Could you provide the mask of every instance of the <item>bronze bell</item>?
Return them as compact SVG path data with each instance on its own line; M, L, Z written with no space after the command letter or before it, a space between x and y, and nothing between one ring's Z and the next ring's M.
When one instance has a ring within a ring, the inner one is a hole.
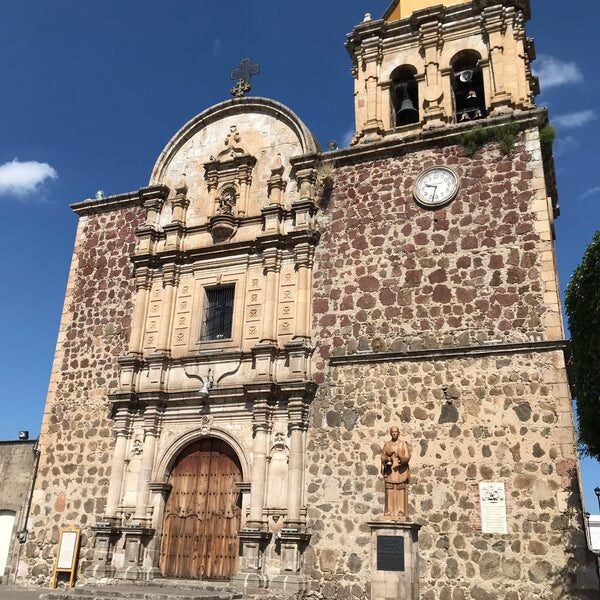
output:
M470 109L478 106L479 102L477 93L473 90L470 90L467 95L465 99L465 107Z
M404 83L401 87L403 95L402 103L397 113L397 125L402 125L419 122L419 114L408 94L408 86Z

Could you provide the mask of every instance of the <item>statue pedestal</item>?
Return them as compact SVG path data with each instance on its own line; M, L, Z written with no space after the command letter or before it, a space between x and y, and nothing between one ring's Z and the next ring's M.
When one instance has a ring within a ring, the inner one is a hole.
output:
M400 598L408 600L419 600L419 569L418 536L421 525L406 521L376 521L367 523L371 530L372 563L371 572L371 600L385 600L391 598Z

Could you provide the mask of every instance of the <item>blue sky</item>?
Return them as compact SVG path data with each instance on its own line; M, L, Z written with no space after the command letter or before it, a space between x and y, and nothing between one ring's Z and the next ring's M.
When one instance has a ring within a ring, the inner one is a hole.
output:
M191 117L210 105L229 97L229 73L242 57L251 56L262 64L262 74L254 80L253 94L275 98L295 110L323 143L345 140L353 127L353 101L350 62L343 45L346 33L368 12L381 16L389 0L334 0L219 2L212 0L112 0L23 0L3 3L0 25L0 70L4 84L0 98L0 205L4 219L0 250L0 439L14 439L22 428L38 435L77 220L67 204L92 196L99 188L110 194L133 190L147 183L155 159L172 134ZM600 82L596 26L600 19L600 2L572 1L566 14L564 0L532 0L534 16L527 30L536 39L543 90L539 103L548 105L559 133L556 149L562 215L557 224L559 269L563 289L600 222L600 165L598 159L600 132L600 109L596 108ZM595 461L583 461L587 510L598 512L593 488L600 483L600 467Z

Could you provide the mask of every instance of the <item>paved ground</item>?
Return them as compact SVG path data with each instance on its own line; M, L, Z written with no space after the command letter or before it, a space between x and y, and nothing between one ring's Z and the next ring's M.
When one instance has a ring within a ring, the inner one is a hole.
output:
M162 600L168 599L183 600L197 599L202 600L229 600L242 597L240 593L233 594L216 586L208 586L204 589L196 582L190 582L187 587L184 581L181 587L156 583L152 584L146 583L126 585L117 585L99 588L87 587L76 588L82 591L92 592L97 589L103 592L109 592L113 598L129 598L137 596ZM0 586L0 600L39 600L40 594L53 592L58 593L66 593L63 598L68 598L69 588L61 588L57 590L43 589L30 589Z
M40 593L47 592L51 590L45 589L36 589L38 590L28 589L26 590L0 586L0 600L38 600Z

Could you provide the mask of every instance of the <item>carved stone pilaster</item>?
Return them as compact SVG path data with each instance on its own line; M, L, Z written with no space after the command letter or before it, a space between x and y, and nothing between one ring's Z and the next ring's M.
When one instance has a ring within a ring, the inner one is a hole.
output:
M170 350L170 337L172 326L173 311L176 287L177 287L180 275L180 270L179 265L175 262L166 262L163 266L163 295L157 345L156 349L158 353L168 354Z
M300 201L314 201L315 195L315 189L317 178L317 170L314 168L304 168L306 169L299 170L295 172L295 177L297 182L297 186L299 191Z
M112 563L114 550L121 533L121 529L111 520L104 520L96 523L91 529L94 535L94 551L92 572L94 578L98 579L107 578L111 578L115 576L115 569Z
M282 205L276 204L271 204L262 208L261 211L263 222L263 232L271 234L279 234L283 232L283 225L285 217L285 211Z
M141 356L142 352L144 331L144 321L146 313L150 286L150 271L148 267L142 266L137 266L135 273L135 283L136 291L134 311L132 317L129 345L129 353L134 356ZM129 384L125 384L125 389L134 382L131 380Z
M420 32L420 40L421 52L424 56L425 68L424 76L420 82L420 97L423 101L424 110L423 119L425 123L424 128L428 129L442 127L447 121L443 103L444 97L444 89L442 75L440 68L440 58L444 43L442 22L438 19L433 19L421 23Z
M505 55L504 57L506 28L505 9L501 4L483 9L482 13L483 27L487 35L489 58L489 67L491 75L492 89L489 103L492 115L504 114L512 109L513 103L512 95L507 89L505 78Z
M278 302L279 275L281 264L281 250L276 246L268 246L263 249L263 268L266 280L265 285L265 297L262 327L262 333L259 346L275 346L277 340L276 335L276 325ZM269 368L269 379L270 377L270 366ZM264 368L260 370L264 373ZM257 368L257 377L259 372Z
M383 55L380 36L374 36L363 40L361 48L360 61L364 75L365 95L366 108L365 121L361 131L361 135L362 141L368 142L377 141L383 136L384 130L383 121L379 112L379 108L381 104L379 96L380 92L379 87L379 70Z
M150 578L143 568L144 551L149 541L154 535L154 530L146 527L135 525L125 526L121 529L124 540L124 559L123 566L116 570L115 578L129 580L142 580Z

